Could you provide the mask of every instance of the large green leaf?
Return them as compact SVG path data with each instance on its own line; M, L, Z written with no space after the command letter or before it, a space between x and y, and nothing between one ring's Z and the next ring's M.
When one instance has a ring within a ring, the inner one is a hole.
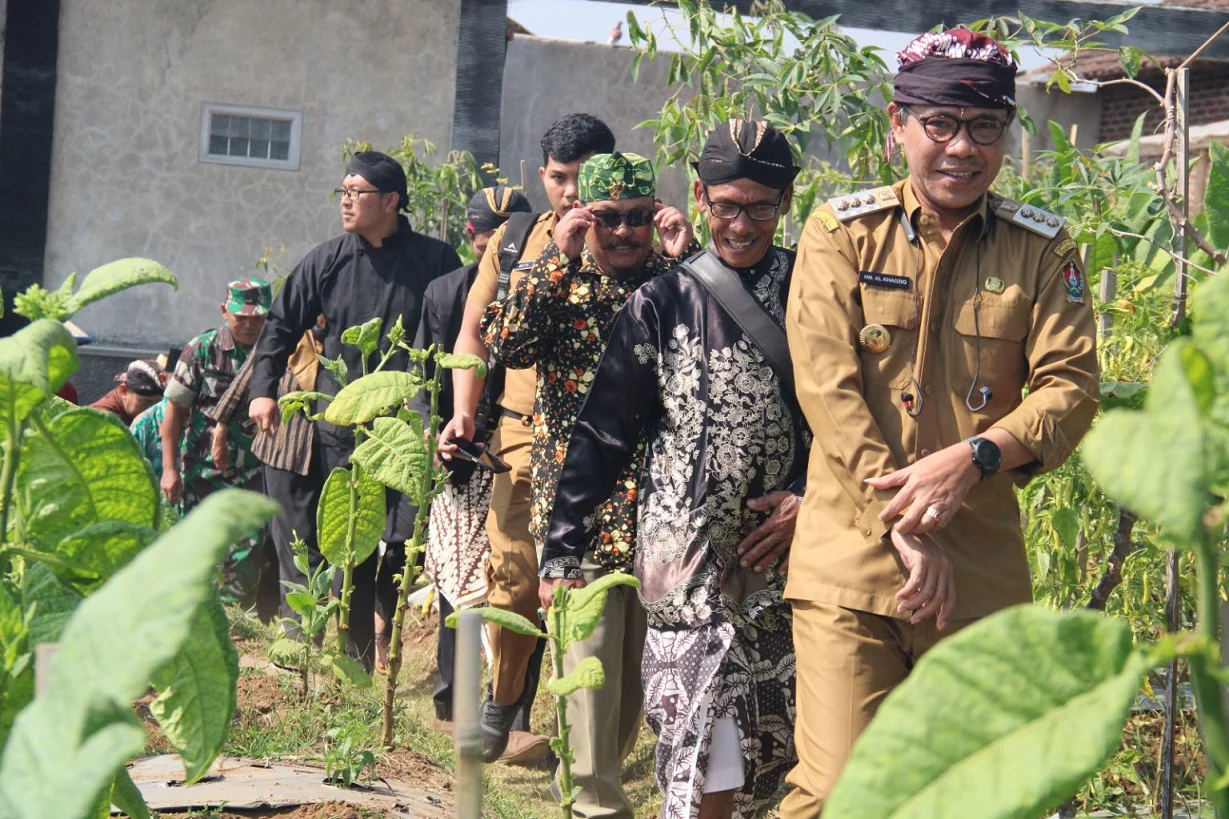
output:
M358 347L365 359L379 349L382 324L382 317L374 317L360 326L355 326L345 329L342 334L342 342L348 345Z
M30 621L29 644L31 648L42 643L53 643L57 641L83 598L71 587L57 577L49 567L40 563L34 563L27 566L22 579L22 607L27 613L32 612Z
M630 575L619 572L615 572L603 576L582 588L566 592L568 601L565 611L564 631L560 638L560 648L565 651L571 644L585 640L591 635L600 621L604 608L606 597L609 590L617 586L629 586L637 589L640 585L638 580Z
M386 489L374 480L361 467L359 473L357 507L351 509L351 470L339 467L334 469L326 480L317 509L317 525L319 548L325 559L332 565L358 564L367 559L378 546L386 525ZM352 545L347 545L348 526L352 518L356 521Z
M71 578L77 588L88 590L104 581L124 567L142 550L156 540L159 532L147 526L139 526L119 521L104 521L90 525L60 541L55 548L56 555L71 565L78 576ZM97 579L92 582L82 582L80 573Z
M501 627L517 634L542 638L548 636L528 619L515 612L500 608L485 606L476 610L485 621ZM445 619L445 626L456 629L461 612L454 611Z
M69 299L69 308L73 313L94 302L118 292L139 285L153 283L165 283L177 290L178 282L175 276L165 267L154 260L142 258L126 258L115 261L92 270L85 278L77 292Z
M347 385L334 397L324 413L325 420L336 425L348 427L369 422L395 408L416 395L421 385L421 379L410 373L398 371L383 371L362 377Z
M71 334L60 322L42 319L32 323L8 338L0 339L0 420L6 424L11 417L23 421L42 401L55 394L78 368L76 343Z
M1208 501L1209 478L1205 464L1211 453L1205 450L1212 444L1205 433L1202 405L1213 388L1207 358L1189 341L1181 338L1170 347L1158 365L1142 411L1114 410L1107 413L1087 437L1081 450L1081 458L1103 490L1120 505L1163 526L1178 544L1191 544L1202 530L1202 517Z
M362 668L359 664L348 656L329 651L320 653L321 663L326 670L339 681L344 682L357 688L365 689L372 687L372 679Z
M1052 612L1036 606L1019 606L985 619L942 642L924 656L908 679L888 697L856 746L824 809L824 819L933 819L937 817L976 817L980 819L1035 819L1070 795L1119 747L1122 727L1151 663L1132 648L1131 630L1127 624L1085 611Z
M211 581L228 547L265 523L277 512L277 505L262 496L238 490L225 490L211 495L173 530L165 534L80 605L61 638L59 651L50 663L44 692L18 716L0 762L0 816L29 817L76 817L84 815L111 784L119 767L144 746L145 734L132 713L131 702L143 693L156 672L172 661L189 638L198 609L213 596Z
M236 705L235 685L239 674L238 653L229 636L229 623L220 602L215 597L199 608L187 640L173 660L156 674L152 682L160 694L150 705L150 711L183 760L188 784L198 781L207 771L220 751L229 729Z
M1229 247L1229 147L1211 139L1208 146L1209 152L1210 166L1205 190L1204 211L1207 221L1207 238L1212 246L1223 251Z
M565 697L581 689L601 689L605 683L604 669L599 658L590 656L583 659L572 672L559 679L550 679L547 683L547 690L556 697Z
M131 819L149 819L150 813L141 793L131 778L126 768L121 768L115 776L108 802L112 803ZM109 815L110 804L105 806Z
M471 354L442 353L437 355L436 360L438 366L445 369L474 369L477 377L484 378L487 372L487 365L478 356Z
M104 521L120 522L142 527L155 527L159 507L158 492L147 463L126 427L114 415L89 408L78 408L59 414L44 425L45 433L28 436L23 449L18 480L25 488L20 498L29 539L44 551L52 551L58 543L88 527Z
M0 670L0 748L4 747L13 722L18 712L26 706L33 698L34 689L32 648L29 643L29 621L19 602L0 584Z
M423 475L430 469L427 441L420 435L416 435L413 427L394 418L377 418L369 435L356 449L351 458L378 482L403 494L417 505L423 504Z

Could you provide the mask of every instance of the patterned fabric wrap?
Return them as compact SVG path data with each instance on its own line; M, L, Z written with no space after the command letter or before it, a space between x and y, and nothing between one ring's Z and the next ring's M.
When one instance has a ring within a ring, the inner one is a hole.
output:
M893 101L904 104L926 104L970 107L1015 108L1015 78L1018 68L1008 51L999 43L987 35L963 29L953 29L942 32L929 32L918 37L897 55L899 70L895 80Z
M487 590L487 580L485 572L491 549L485 526L491 497L493 474L478 468L469 480L458 486L449 483L431 504L428 542L425 560L425 571L433 580L439 593L457 610L485 604Z
M616 152L608 154L596 154L582 164L579 171L578 194L580 201L584 203L607 200L620 200L655 196L656 176L654 167L651 161L638 154Z

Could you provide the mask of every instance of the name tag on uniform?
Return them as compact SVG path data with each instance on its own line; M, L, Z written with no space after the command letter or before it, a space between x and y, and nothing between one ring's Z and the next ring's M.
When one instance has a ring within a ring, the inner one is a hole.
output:
M898 290L906 290L910 289L911 283L911 279L907 277L897 276L876 272L862 271L859 275L859 282L870 286Z
M518 263L514 266L513 270L517 272L522 272L530 270L534 266L534 261L526 261Z

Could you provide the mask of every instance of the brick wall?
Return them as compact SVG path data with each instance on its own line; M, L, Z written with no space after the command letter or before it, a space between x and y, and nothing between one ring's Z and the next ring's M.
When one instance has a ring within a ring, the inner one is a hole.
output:
M1163 112L1156 100L1141 89L1128 85L1114 85L1100 89L1102 108L1099 139L1103 143L1129 138L1135 120L1141 112L1148 111L1143 134L1157 133L1162 128ZM1229 68L1223 62L1208 67L1192 69L1190 76L1189 124L1196 125L1229 119ZM1150 74L1139 78L1163 95L1165 79L1160 75Z

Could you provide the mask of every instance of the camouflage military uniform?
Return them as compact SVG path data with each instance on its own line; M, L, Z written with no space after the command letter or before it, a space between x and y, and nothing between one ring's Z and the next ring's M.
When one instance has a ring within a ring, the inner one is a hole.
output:
M166 398L191 411L183 430L179 449L183 484L182 514L186 514L214 491L229 487L263 491L261 463L252 455L251 449L256 430L253 422L247 418L236 419L227 430L228 469L222 470L215 464L211 449L214 425L209 413L227 390L252 350L238 345L229 327L224 324L190 341L181 355L165 391ZM267 564L264 545L269 533L262 530L234 545L223 566L222 597L226 601L252 602L261 574ZM264 315L270 300L268 285L256 278L231 282L227 308L231 313Z

